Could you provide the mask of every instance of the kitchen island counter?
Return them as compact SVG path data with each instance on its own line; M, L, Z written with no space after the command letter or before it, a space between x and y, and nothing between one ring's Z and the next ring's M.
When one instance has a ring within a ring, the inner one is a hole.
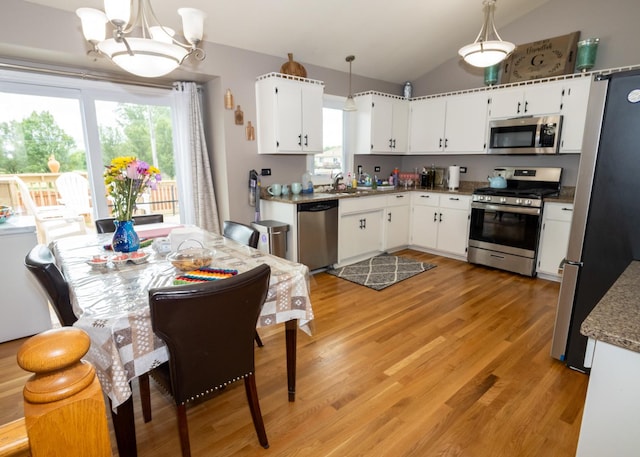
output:
M636 352L640 352L640 261L633 261L616 281L581 325L581 333L585 336Z

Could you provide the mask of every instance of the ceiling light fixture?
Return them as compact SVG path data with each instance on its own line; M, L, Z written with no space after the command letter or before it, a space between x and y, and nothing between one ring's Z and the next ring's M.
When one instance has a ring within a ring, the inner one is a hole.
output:
M349 63L349 94L346 100L343 110L346 111L357 111L357 107L354 99L352 93L352 85L351 87L352 79L352 63L355 59L354 55L348 55L345 60Z
M131 19L132 1L114 0L104 0L105 12L92 8L80 8L75 11L82 21L82 28L85 39L94 47L87 53L95 57L104 55L127 72L144 77L158 77L166 75L182 64L192 54L196 60L204 60L206 53L197 46L202 39L205 14L200 10L192 8L180 8L177 13L182 17L183 33L187 43L180 42L174 36L175 32L170 28L162 26L156 17L149 0L137 0L137 13ZM106 39L105 25L108 21L114 27L113 38ZM141 36L129 36L135 29Z
M515 49L515 45L509 42L503 41L498 34L494 22L494 12L496 0L486 0L483 2L484 8L484 23L474 43L462 47L458 52L468 64L478 67L488 67L497 64L503 60Z

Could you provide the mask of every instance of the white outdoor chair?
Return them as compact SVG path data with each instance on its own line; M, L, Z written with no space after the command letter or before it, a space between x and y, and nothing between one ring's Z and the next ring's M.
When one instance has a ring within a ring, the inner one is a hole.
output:
M60 174L55 183L60 197L59 202L69 209L69 212L78 215L88 216L90 217L92 213L89 191L89 184L88 180L78 173L70 172Z
M78 235L87 233L84 217L72 213L64 206L59 205L55 206L46 206L38 207L32 199L28 188L22 179L14 175L13 177L1 178L3 181L7 180L17 185L22 201L26 207L27 213L32 215L35 219L39 242L47 244L54 240L68 236Z

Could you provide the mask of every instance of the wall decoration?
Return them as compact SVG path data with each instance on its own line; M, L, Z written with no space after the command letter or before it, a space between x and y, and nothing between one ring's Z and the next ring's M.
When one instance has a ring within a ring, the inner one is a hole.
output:
M520 45L519 44L515 50L504 62L504 69L501 83L509 83L550 77L573 73L575 64L577 44L581 32L577 31L569 34Z
M230 89L227 89L224 98L224 105L226 109L233 109L234 105L234 102L233 95Z
M255 139L255 131L254 127L251 122L252 121L248 121L245 129L246 133L246 139L249 141L254 141Z
M237 109L235 111L235 124L238 125L243 125L244 123L243 112L241 109L240 105L237 105Z
M293 61L293 53L288 53L288 61L281 66L280 73L305 78L307 77L307 73L305 68L300 63Z

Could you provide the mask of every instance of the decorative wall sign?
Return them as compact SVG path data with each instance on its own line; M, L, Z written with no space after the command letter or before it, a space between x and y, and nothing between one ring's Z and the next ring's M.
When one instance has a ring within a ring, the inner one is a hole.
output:
M243 111L241 109L240 105L237 105L237 109L235 111L235 115L234 113L235 119L235 124L238 125L243 125L244 123Z
M573 73L575 64L576 50L580 34L578 30L570 34L519 45L511 55L504 62L504 69L501 83L511 83L528 80L544 78Z

